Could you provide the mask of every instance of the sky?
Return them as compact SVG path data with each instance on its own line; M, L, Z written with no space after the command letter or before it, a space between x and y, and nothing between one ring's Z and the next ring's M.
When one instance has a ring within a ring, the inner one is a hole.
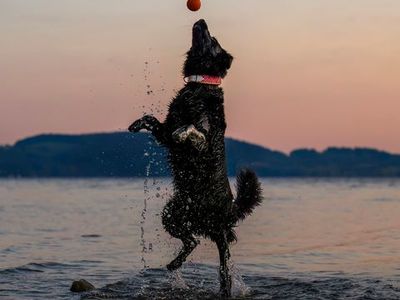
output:
M208 22L211 33L217 37L223 47L234 55L235 60L228 76L224 81L227 136L288 152L296 148L315 148L321 150L329 146L370 147L400 153L400 0L203 0L202 10L194 13L186 9L186 0L0 0L0 144L9 144L28 136L44 133L78 133L124 131L131 122L145 113L152 113L163 119L170 100L183 85L181 69L185 53L191 45L191 26L197 19L204 18Z

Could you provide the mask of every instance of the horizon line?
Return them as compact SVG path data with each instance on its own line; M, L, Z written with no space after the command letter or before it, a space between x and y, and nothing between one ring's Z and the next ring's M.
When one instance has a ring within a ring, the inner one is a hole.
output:
M390 151L370 146L332 146L327 146L319 150L319 149L311 147L298 147L291 150L287 151L271 148L265 145L259 144L258 143L230 136L226 136L224 137L235 141L249 144L269 150L275 152L285 153L283 154L289 155L294 152L300 150L305 150L314 151L321 154L325 152L330 149L339 149L362 150L371 150L386 153L392 155L400 155L400 153ZM129 133L129 131L105 131L91 132L69 133L46 132L35 134L18 139L12 144L0 144L0 148L3 147L14 147L18 143L25 140L34 138L42 136L84 136L95 135L123 133ZM144 132L140 132L144 134L149 134Z

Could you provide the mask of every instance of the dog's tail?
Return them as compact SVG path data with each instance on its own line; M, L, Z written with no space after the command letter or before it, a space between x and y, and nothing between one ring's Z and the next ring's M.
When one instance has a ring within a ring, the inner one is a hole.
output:
M236 214L237 220L242 220L252 213L256 206L259 206L262 202L263 198L261 185L255 173L251 170L247 169L243 169L237 176L236 188L237 190L237 196L234 202L236 209Z

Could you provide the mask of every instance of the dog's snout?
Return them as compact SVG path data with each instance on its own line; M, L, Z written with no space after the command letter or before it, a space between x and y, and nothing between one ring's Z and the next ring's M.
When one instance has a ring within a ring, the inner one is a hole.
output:
M194 30L201 30L208 29L208 27L206 21L203 19L201 19L195 23L193 27Z

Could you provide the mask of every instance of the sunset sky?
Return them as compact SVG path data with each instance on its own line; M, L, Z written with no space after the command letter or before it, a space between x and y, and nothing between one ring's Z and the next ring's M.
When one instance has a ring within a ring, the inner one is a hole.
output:
M186 0L0 0L0 144L11 144L24 137L42 133L76 133L122 131L134 120L145 112L164 118L167 104L183 83L180 72L184 56L191 44L191 25L202 17L209 23L210 31L236 57L232 68L224 83L228 136L260 144L274 149L286 151L301 147L323 149L329 146L367 146L400 153L400 0L203 0L203 8L197 14L186 10ZM145 92L149 89L155 92L149 96Z

